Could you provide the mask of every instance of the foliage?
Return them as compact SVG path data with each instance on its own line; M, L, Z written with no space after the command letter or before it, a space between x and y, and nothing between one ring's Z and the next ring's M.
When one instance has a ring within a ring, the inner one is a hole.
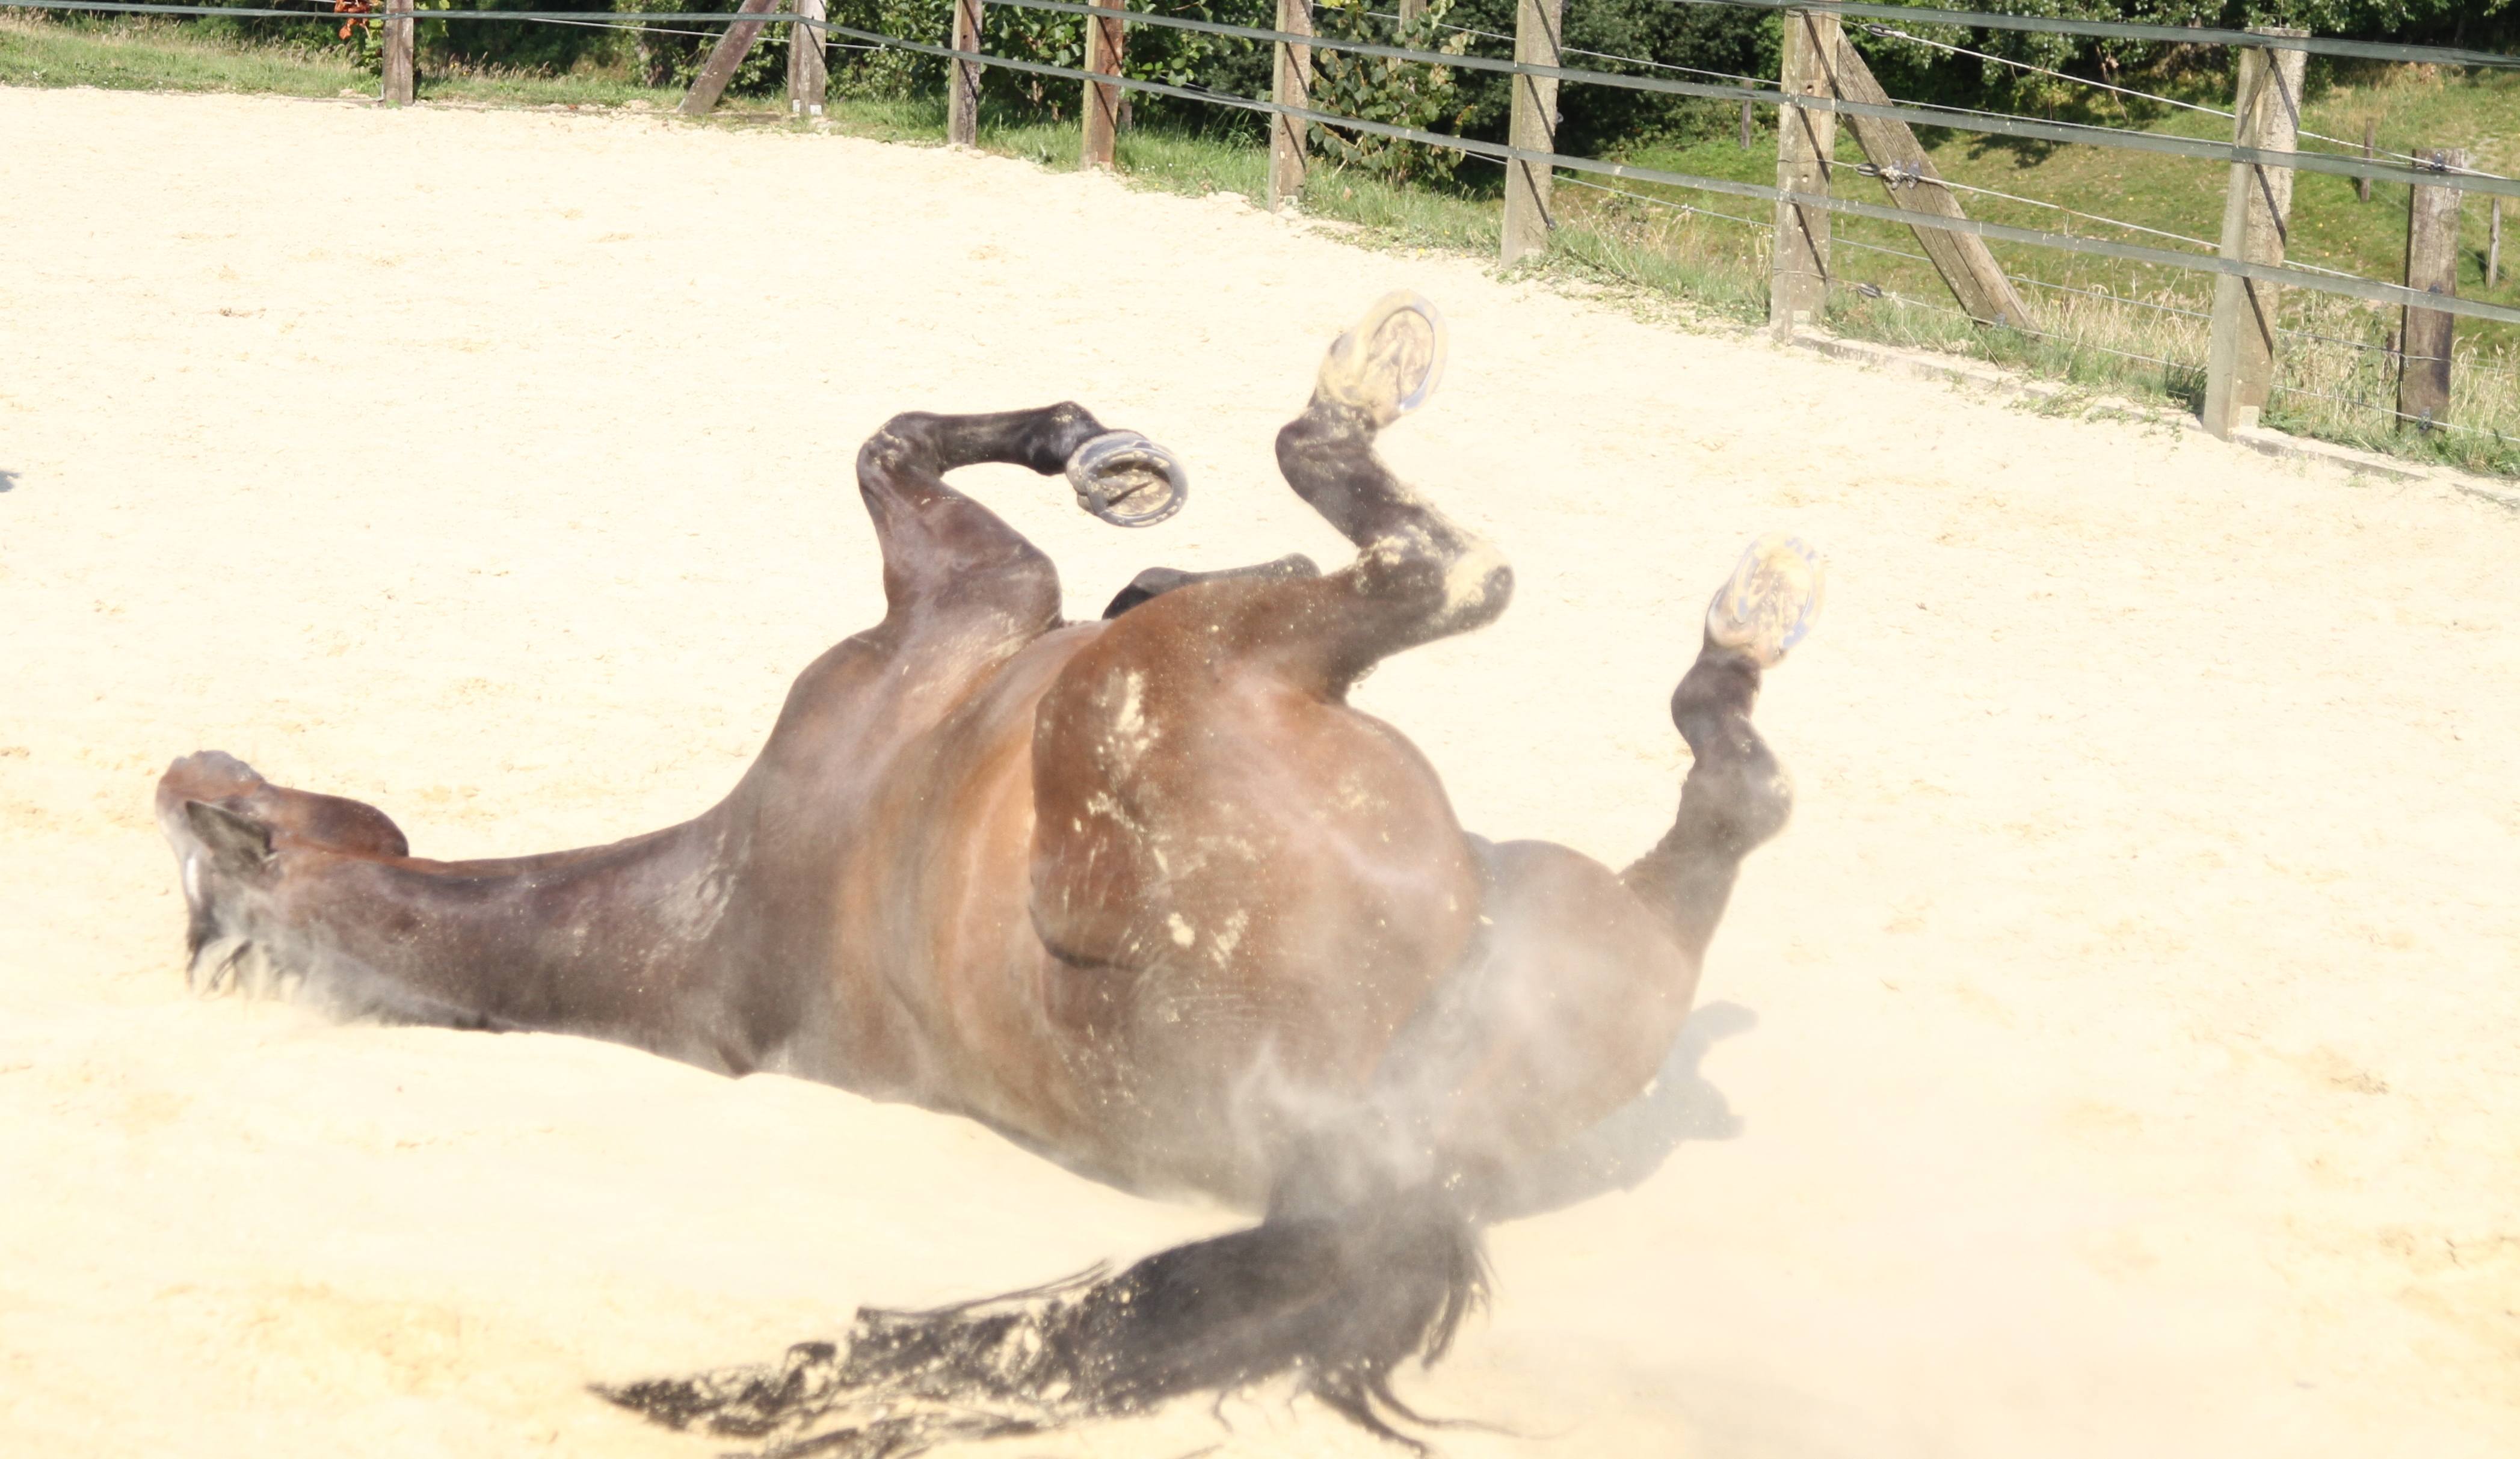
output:
M559 75L608 58L620 46L616 32L606 28L567 24L508 22L427 21L425 14L415 36L424 66L459 64L474 69L493 66L513 71ZM308 19L211 16L188 19L187 27L207 38L320 50L347 46L355 62L376 70L381 37L373 16L360 24L360 5L344 6L340 0L194 0L198 4L251 9L302 9ZM612 8L612 0L416 0L416 11L446 10L582 11L594 16ZM365 9L381 13L382 5L367 0Z
M1721 85L1740 85L1778 74L1780 23L1777 13L1655 0L1570 0L1563 19L1566 66ZM1559 92L1558 151L1594 156L1642 143L1695 141L1729 133L1737 126L1737 104L1591 85L1567 84ZM1517 0L1457 0L1450 22L1487 33L1474 39L1469 54L1510 59ZM1463 72L1461 80L1468 108L1464 130L1483 139L1505 139L1511 95L1508 76L1491 72Z
M1314 49L1313 109L1417 130L1457 132L1465 110L1452 67L1340 51ZM1322 0L1315 14L1316 33L1339 38L1375 40L1409 49L1461 56L1473 37L1465 30L1445 34L1454 0L1432 0L1418 16L1386 24L1370 13L1367 0ZM1399 183L1420 178L1452 178L1461 154L1360 130L1320 126L1311 130L1314 147L1345 163Z
M1121 75L1188 88L1238 92L1256 75L1265 89L1267 50L1251 41L1164 26L1133 24L1124 28ZM981 49L991 55L1074 68L1085 66L1085 17L1004 5L986 5L983 10ZM944 59L884 49L851 54L852 60L834 70L834 83L845 95L893 98L942 95L947 66ZM1075 114L1081 100L1081 82L1000 67L982 68L982 107L997 114L1057 121ZM950 43L952 0L832 0L832 20L865 30L941 45ZM1131 10L1203 21L1252 23L1250 0L1238 5L1208 0L1159 0L1155 4L1132 3ZM1142 93L1124 93L1124 116L1213 122L1212 109Z
M1893 94L2048 114L2127 112L2126 103L2096 97L2070 77L2096 79L2123 85L2197 79L2219 89L2232 66L2232 52L2225 47L1923 23L1877 24L1849 18ZM2298 27L2318 36L2499 50L2520 46L2520 0L1908 0L1918 7L2155 25L2238 29L2267 26ZM2359 64L2315 60L2313 81L2356 70ZM2064 75L2048 75L2024 69L2025 65ZM1956 55L1955 45L1982 55Z
M727 26L721 23L640 22L633 31L631 65L635 77L650 86L689 89ZM787 74L790 25L766 25L729 82L727 93L758 95L782 89ZM740 0L613 0L612 10L624 14L724 14L735 10Z

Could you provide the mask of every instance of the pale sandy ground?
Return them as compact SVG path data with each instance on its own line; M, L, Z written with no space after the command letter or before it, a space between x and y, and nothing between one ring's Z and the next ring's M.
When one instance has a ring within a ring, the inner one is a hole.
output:
M1266 447L1332 332L1380 290L1413 284L1451 312L1455 363L1437 403L1388 439L1393 458L1514 559L1519 596L1501 626L1387 665L1360 694L1427 748L1475 829L1558 839L1619 864L1665 825L1684 757L1662 715L1706 592L1754 531L1789 527L1826 543L1836 577L1822 630L1771 683L1763 723L1800 779L1799 818L1751 867L1707 971L1703 1069L1740 1132L1635 1151L1634 1185L1494 1230L1495 1307L1415 1395L1518 1433L1443 1435L1453 1456L2489 1456L2520 1450L2520 519L2474 498L2269 461L2167 427L2059 420L1754 343L1686 334L1442 261L1362 251L1242 209L936 151L544 114L377 111L289 101L0 90L0 1452L33 1455L707 1455L722 1447L612 1413L582 1383L757 1357L838 1328L856 1303L920 1304L1003 1289L1236 1223L1084 1183L968 1125L773 1077L732 1082L593 1042L330 1026L287 1005L187 1000L173 868L146 813L152 778L177 753L223 746L284 781L375 800L430 855L513 853L609 839L694 814L729 786L807 657L877 614L873 545L845 474L855 443L897 408L996 409L1072 395L1185 451L1198 481L1185 515L1136 537L1101 526L1024 472L974 473L977 490L1061 560L1081 614L1148 562L1213 567L1337 544L1275 480ZM1324 1410L1276 1391L1034 1444L1008 1454L1384 1454ZM1666 1083L1667 1131L1722 1132L1682 1058Z

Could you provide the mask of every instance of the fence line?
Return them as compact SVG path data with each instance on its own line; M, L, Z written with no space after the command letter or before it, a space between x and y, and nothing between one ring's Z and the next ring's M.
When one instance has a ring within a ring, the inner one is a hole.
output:
M1781 11L1791 10L1968 27L2147 40L2180 45L2207 44L2303 51L2307 53L2412 63L2496 67L2520 67L2520 58L2452 48L2295 36L2270 38L2251 31L2074 20L1856 3L1845 0L1662 0L1673 3Z
M1462 68L1548 78L1630 90L1801 109L2036 140L2118 148L2225 163L2250 163L2416 186L2435 185L2452 169L2427 161L2410 167L2322 153L2277 152L2195 139L2083 124L2044 122L1970 110L1908 104L1875 105L1826 96L1784 97L1778 90L1708 84L1418 50L1365 41L1128 11L1126 22ZM0 0L0 8L107 12L327 19L331 13L135 3L131 0ZM787 14L624 14L609 19L716 23L786 23L865 37L878 34ZM433 11L414 14L416 21L584 22L586 12ZM1112 9L1061 0L988 0L996 4L1108 20ZM2520 198L2520 180L2459 171L2463 191ZM1013 68L1016 63L979 52L939 53ZM886 35L880 42L918 51L922 44ZM1767 4L1767 0L1701 0L1705 3ZM1791 8L1826 11L1829 6L1814 4Z
M1574 47L1560 47L1562 54L1582 56L1667 70L1679 71L1744 82L1754 86L1773 86L1777 84L1767 78L1666 63L1644 58L1604 53ZM1511 35L1439 22L1436 29L1510 43L1515 39ZM1398 22L1403 18L1393 13L1367 10L1364 14L1379 20Z
M2220 275L2518 325L2520 310L2360 278L2325 276L2301 269L2191 254L1745 183L1519 148L1208 90L940 46L792 15L628 13L610 19L788 23L919 54L1298 119L1488 157L1596 173L1626 180L1747 198L2047 248ZM1455 56L1128 12L1130 21L1450 65L1478 60L1482 68L1778 104L1778 94ZM256 15L338 21L329 13L123 3L119 0L0 0L0 8L221 15ZM2282 166L2334 159L2317 155L2198 144L2187 155ZM1938 110L1873 106L1805 95L1785 105L1896 119L1942 112ZM585 13L443 11L414 18L514 21L585 20ZM990 0L1034 9L1107 18L1111 10L1058 0ZM2505 191L2520 197L2520 180L2459 178L2462 191ZM2356 163L2376 175L2394 177L2404 170ZM2439 186L2442 173L2404 174Z
M1509 175L1528 174L1538 183L1544 210L1547 179L1560 169L1639 183L1746 198L1778 203L1778 247L1788 227L1812 232L1823 261L1828 231L1811 219L1838 213L1906 225L1923 239L1962 235L2217 276L2213 345L2204 368L2208 376L2207 424L2217 435L2257 419L2253 403L2216 409L2216 396L2254 391L2259 401L2270 386L2283 393L2332 399L2366 409L2385 410L2368 402L2274 383L2228 363L2226 335L2243 327L2225 317L2254 284L2270 284L2397 305L2407 310L2409 332L2421 319L2448 343L2451 315L2520 324L2520 310L2458 297L2453 291L2424 290L2307 266L2284 266L2279 241L2270 252L2232 243L2232 216L2227 212L2222 256L2184 253L1946 214L1863 202L1831 196L1826 169L1799 183L1781 171L1778 187L1627 165L1554 153L1548 130L1526 140L1517 119L1515 142L1535 145L1497 144L1313 109L1302 85L1267 101L1204 88L1119 76L1116 53L1088 61L1089 69L999 56L980 50L976 25L957 28L956 45L941 46L828 22L819 15L823 5L804 0L799 15L770 14L774 0L745 0L744 10L733 14L617 13L595 19L584 12L435 11L414 16L405 1L387 6L406 32L414 20L469 20L573 24L616 28L628 22L654 21L751 27L731 32L718 49L740 55L763 23L785 23L817 31L828 45L833 36L846 36L868 48L886 48L952 61L961 75L988 66L1082 82L1107 98L1126 90L1169 97L1443 149L1508 167ZM2465 191L2520 197L2520 181L2470 172L2462 155L2436 153L2414 170L2293 149L2294 129L2253 118L2266 108L2260 92L2271 75L2288 109L2302 57L2296 56L2272 71L2274 52L2362 54L2311 43L2300 33L2174 31L2177 40L2221 39L2243 46L2236 142L2227 145L2112 128L2036 122L2007 115L1898 103L1884 96L1842 36L1835 14L1883 15L1957 23L1980 18L1965 12L1914 12L1905 8L1845 3L1840 0L1676 0L1672 3L1720 3L1802 13L1788 36L1810 26L1814 45L1837 47L1837 65L1852 68L1844 81L1832 69L1763 90L1592 71L1539 63L1559 59L1553 29L1563 22L1533 18L1532 0L1526 0L1520 26L1543 25L1548 46L1516 48L1536 60L1514 61L1416 50L1281 28L1245 26L1120 9L1125 0L1090 6L1069 0L992 0L1025 9L1072 15L1102 23L1144 23L1277 44L1282 58L1298 46L1377 56L1430 66L1514 74L1556 81L1742 102L1746 126L1747 103L1785 107L1802 112L1840 113L1899 123L1920 121L1966 131L2124 148L2225 162L2231 167L2230 206L2255 205L2255 188L2243 189L2241 177L2252 172L2262 179L2277 168L2266 202L2274 208L2278 234L2293 172L2310 171L2406 182L2421 191L2447 198ZM1858 126L1868 152L1891 146L1894 162L1858 169L1891 187L1912 180L2060 210L2103 225L2149 233L2202 246L2216 246L2206 242L2018 196L1934 179L1903 124L1896 135L1909 138L1904 149ZM338 13L304 10L133 3L129 0L0 0L0 8L226 17L270 17L338 22ZM1943 244L1936 243L1932 260L1969 309L1945 311L2069 346L2178 369L2201 368L2042 331L1980 306L1945 265ZM2478 431L2434 419L2440 405L2447 403L2448 376L2434 387L2441 399L2412 400L2402 383L2402 407L2386 414L2430 429L2445 427L2504 440L2500 431ZM1615 195L1753 226L1752 220L1571 177L1568 181ZM1930 310L1939 307L1868 285L1826 279L1823 262L1822 287L1852 288L1864 296ZM2105 27L2065 21L2009 27L2079 34L2132 33L2148 27ZM2192 316L2196 312L2026 279L2059 290ZM1310 18L1306 0L1280 0L1279 26L1305 24ZM2326 340L2328 336L2275 328L2271 319L2258 319L2268 354L2276 335ZM1912 258L1921 256L1846 238L1846 245ZM2002 277L1981 248L1977 256L2001 287ZM2440 48L2366 48L2409 52L2452 54ZM1656 63L1603 55L1602 59L1651 66ZM1538 0L1553 15L1564 0ZM2520 58L2495 58L2495 65L2520 65ZM1844 93L1851 87L1867 101L1849 101ZM1273 199L1283 191L1273 173ZM2225 115L2219 109L2196 107L2190 109ZM2422 362L2449 364L2427 353ZM410 100L407 82L398 99ZM2110 87L2139 98L2147 94Z

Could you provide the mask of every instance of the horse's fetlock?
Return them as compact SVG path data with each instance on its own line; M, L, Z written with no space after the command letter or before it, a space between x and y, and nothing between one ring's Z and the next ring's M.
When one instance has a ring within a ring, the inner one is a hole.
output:
M1483 539L1471 538L1446 567L1442 587L1442 609L1448 626L1458 631L1483 626L1499 617L1510 601L1514 573L1501 552Z
M886 475L903 470L913 463L916 449L901 427L911 417L896 417L862 444L856 464L860 472Z

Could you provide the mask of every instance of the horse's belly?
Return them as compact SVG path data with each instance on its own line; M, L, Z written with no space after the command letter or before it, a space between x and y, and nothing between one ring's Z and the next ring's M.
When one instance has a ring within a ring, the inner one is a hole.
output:
M1093 1105L1049 1031L1045 952L1029 915L1029 872L1034 833L1031 745L1033 713L1044 686L1102 624L1056 631L1018 652L932 730L909 743L878 772L876 797L837 864L830 906L834 922L835 1061L851 1072L838 1081L868 1092L974 1115L1062 1150L1085 1136L1080 1116Z

